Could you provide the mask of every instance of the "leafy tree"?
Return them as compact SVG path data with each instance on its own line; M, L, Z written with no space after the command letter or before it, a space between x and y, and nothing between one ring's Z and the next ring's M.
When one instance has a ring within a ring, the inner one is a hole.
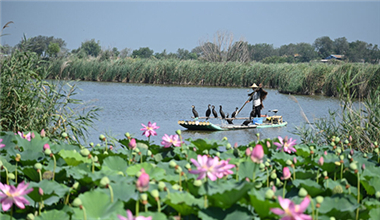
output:
M50 57L56 57L59 52L60 52L60 48L58 43L55 43L51 42L48 47L47 52L47 53L49 56Z
M357 41L349 43L349 50L347 54L347 58L352 62L357 62L368 61L369 55L368 44L365 42L357 40Z
M13 49L10 45L6 44L4 45L0 45L0 54L9 54L7 55L11 54L11 53Z
M113 47L112 51L112 55L115 57L118 57L120 53L116 47Z
M131 49L129 48L125 48L120 51L120 56L121 58L125 58L129 56L131 52Z
M277 52L274 48L272 44L260 43L262 44L249 45L248 47L250 52L250 56L251 60L260 61L267 57L275 56L279 54Z
M132 55L133 58L149 58L153 55L154 51L149 49L148 47L143 47L145 48L140 48L137 50L133 50Z
M349 50L349 44L346 38L345 37L341 37L334 40L333 45L334 49L334 53L340 55L346 55Z
M325 36L316 39L313 45L321 58L325 58L331 55L334 51L333 41L327 36Z
M91 39L93 40L82 42L82 43L80 48L88 55L92 56L97 57L101 51L101 47L99 41L97 42L95 42L95 39Z
M296 51L298 55L296 58L298 61L299 62L308 62L316 58L317 58L317 54L315 51L313 46L307 43L298 43L296 46L297 50Z
M160 53L157 52L154 54L155 58L160 59L166 59L168 55L166 51L166 49L165 49Z
M48 54L49 45L52 43L57 43L61 51L66 45L65 41L59 38L55 38L52 36L49 37L40 35L38 36L27 39L25 38L16 46L19 48L24 50L28 50L34 52L35 52L40 56L46 57L49 53Z
M298 49L296 44L291 43L291 44L286 45L282 45L278 50L278 55L281 56L285 56L283 55L289 56L293 56L298 53Z

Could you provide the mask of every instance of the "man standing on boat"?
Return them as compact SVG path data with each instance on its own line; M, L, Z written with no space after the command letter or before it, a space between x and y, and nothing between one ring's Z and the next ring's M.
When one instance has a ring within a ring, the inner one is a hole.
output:
M247 95L251 97L245 102L247 103L251 101L253 101L253 105L252 110L253 114L249 117L261 117L261 109L265 108L264 107L262 103L263 101L266 97L268 93L264 90L262 88L262 84L260 83L258 87L255 83L251 86L250 86L253 90L253 92Z

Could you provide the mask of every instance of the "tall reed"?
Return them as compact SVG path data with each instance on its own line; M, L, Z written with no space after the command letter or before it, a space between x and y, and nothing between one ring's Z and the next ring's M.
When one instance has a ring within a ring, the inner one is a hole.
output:
M282 93L303 94L311 94L322 93L329 96L338 96L339 92L336 89L339 83L340 77L350 71L352 76L358 74L358 75L353 83L361 82L365 82L350 89L358 91L357 96L365 96L380 83L380 65L351 63L328 64L315 62L295 64L266 64L254 62L250 63L240 63L236 62L220 63L215 63L193 60L163 59L165 60L149 59L136 59L128 58L116 60L107 60L101 61L95 58L89 59L80 59L73 56L63 60L56 61L52 62L52 71L48 77L52 78L75 79L93 81L108 81L138 83L191 85L220 86L247 87L254 83L262 83L265 87L276 88ZM65 62L69 63L60 76L60 66Z

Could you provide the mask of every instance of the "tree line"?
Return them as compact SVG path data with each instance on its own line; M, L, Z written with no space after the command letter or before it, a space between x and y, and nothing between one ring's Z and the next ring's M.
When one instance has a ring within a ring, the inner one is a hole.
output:
M218 31L214 36L212 40L201 40L198 45L190 51L180 47L175 53L169 53L164 50L161 52L155 52L148 47L144 47L134 50L127 48L120 50L115 47L106 49L102 49L100 42L93 39L82 42L80 47L71 51L66 48L66 43L62 38L49 37L40 35L35 37L22 39L18 44L13 47L6 44L1 46L0 49L2 54L9 54L16 49L33 51L43 58L47 59L65 57L72 55L79 57L77 58L97 57L101 60L105 60L130 57L135 58L169 59L192 60L202 60L212 62L249 62L253 61L265 63L298 63L307 62L324 59L332 55L342 55L341 60L348 62L363 62L377 64L380 62L380 51L377 45L358 40L350 42L344 37L339 38L332 40L327 35L316 39L313 44L305 43L292 43L275 48L272 44L263 43L251 44L241 39L235 41L232 33Z

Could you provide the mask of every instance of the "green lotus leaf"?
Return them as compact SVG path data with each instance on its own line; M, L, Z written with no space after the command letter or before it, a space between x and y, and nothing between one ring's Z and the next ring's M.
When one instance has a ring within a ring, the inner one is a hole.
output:
M329 197L325 197L324 200L319 209L319 212L325 214L334 214L334 212L342 213L340 214L342 215L337 217L347 219L350 218L355 218L354 216L346 217L343 216L348 215L350 214L348 213L352 213L359 205L356 200L357 199L353 196L347 195L334 195L336 196Z
M70 217L66 212L58 210L48 210L50 211L45 211L40 214L42 215L36 216L34 220L50 220L54 219L65 220L69 220L70 218Z
M198 139L190 142L197 147L197 153L200 153L204 151L205 150L216 149L220 146L224 146L223 145L222 143L218 143L218 141L214 140L202 139Z
M287 166L286 161L289 160L293 161L294 155L291 155L287 153L283 152L278 152L273 155L271 159L274 161L278 162L279 163L283 166Z
M316 181L309 179L304 180L296 179L297 180L293 180L292 182L295 187L300 188L302 187L307 190L308 194L313 197L314 197L324 192L325 190L320 185L316 183Z
M370 210L369 213L369 218L367 219L378 219L380 215L380 206L377 206L379 207Z
M93 161L87 157L83 157L79 152L72 150L66 150L62 149L59 153L59 156L63 158L67 164L67 165L72 166L76 166L82 163L90 163Z
M140 212L139 215L140 216L148 217L152 217L152 220L167 220L167 218L165 214L156 212Z
M310 157L310 150L308 145L304 144L300 144L293 147L297 148L296 149L296 155L299 156L303 157L305 158Z
M21 156L21 158L20 163L25 166L30 165L34 165L37 161L41 160L44 156L43 152L42 151L42 146L41 149L38 151L33 150L29 149L24 150L23 152L19 152L19 153Z
M109 170L120 171L124 173L127 169L128 168L128 164L127 161L126 161L120 157L116 156L109 156L103 160L102 169L102 170L106 171Z
M265 194L268 189L269 188L263 188L259 190L253 189L248 192L249 200L250 204L254 209L254 210L259 216L262 219L274 218L274 214L270 212L270 208L280 207L277 201L273 200L269 200L265 198Z
M125 214L125 211L123 202L118 200L111 203L110 196L100 191L90 191L80 194L78 198L81 199L83 207L85 208L87 219L118 219L116 214L121 214L121 215ZM75 219L83 219L83 210L78 208L74 208L74 215Z
M134 176L142 169L140 168L144 168L145 172L150 176L150 179L161 179L165 174L165 170L161 168L157 167L154 167L151 163L143 162L145 163L133 165L128 167L126 171L127 175Z
M198 214L198 217L203 220L252 220L253 218L252 213L248 210L245 208L238 205L234 205L234 206L228 209L223 209L216 207L208 207L210 208L200 210Z
M246 196L247 192L254 187L254 184L244 180L239 182L227 181L223 181L225 182L220 181L219 183L207 184L211 181L205 184L211 186L207 188L209 194L208 195L209 204L211 204L214 206L222 208L228 208L230 207L241 199Z
M375 177L367 178L366 179L366 180L361 179L361 184L365 189L368 195L373 195L377 192L375 191L380 191L380 176L373 176Z
M112 183L112 181L110 184L112 188L114 197L114 201L120 200L125 202L129 202L131 199L135 201L137 201L139 198L139 194L136 189L135 185L130 182L128 182L124 180L116 183ZM101 188L99 190L108 195L110 195L110 190L106 188Z
M55 198L57 200L53 199L48 200L51 202L45 202L45 204L50 205L59 201L59 199L64 197L69 191L69 187L66 186L62 184L60 184L54 181L46 180L46 179L39 182L31 182L28 186L35 189L32 192L27 195L36 202L40 202L41 198L41 196L38 192L40 187L42 189L44 193L42 197L43 201L44 200L48 199L54 195L59 196Z
M238 168L238 172L239 180L246 179L247 177L252 180L253 179L253 175L255 172L255 179L258 174L259 169L259 165L260 164L254 163L251 161L247 161L239 164Z
M21 169L22 173L26 176L31 180L37 182L41 179L40 178L39 174L36 170L35 168L28 166L30 167L25 167Z
M202 198L197 199L192 195L191 194L186 192L181 193L177 193L173 192L175 193L170 193L170 199L168 196L167 198L164 202L168 205L173 208L182 215L185 215L196 214L198 210L197 206L198 207L204 207L204 199Z

